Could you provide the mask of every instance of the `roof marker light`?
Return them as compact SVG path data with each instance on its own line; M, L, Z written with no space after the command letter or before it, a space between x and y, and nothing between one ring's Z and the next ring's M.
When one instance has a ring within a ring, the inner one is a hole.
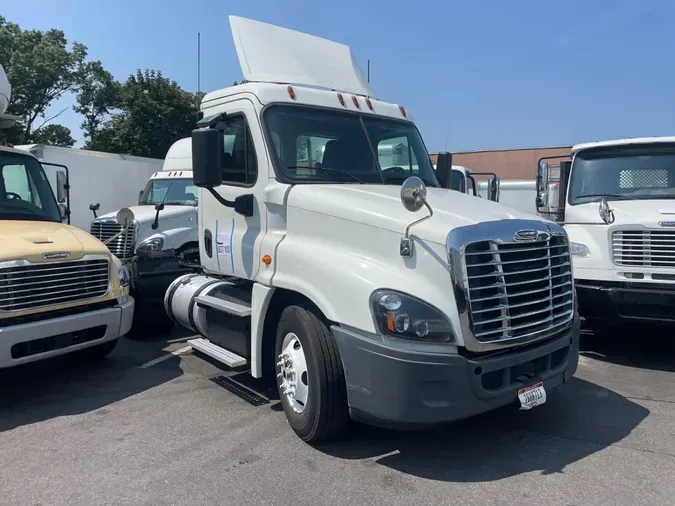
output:
M399 109L403 117L407 117L407 114L405 108L401 105L399 105Z
M366 98L365 100L368 107L371 111L374 111L372 103L369 98Z
M355 106L359 109L360 109L360 105L356 96L352 96L352 100Z
M345 100L344 99L341 93L337 93L337 97L339 102L342 106L346 106Z
M297 99L293 88L289 85L287 88L288 93L290 98L293 100Z

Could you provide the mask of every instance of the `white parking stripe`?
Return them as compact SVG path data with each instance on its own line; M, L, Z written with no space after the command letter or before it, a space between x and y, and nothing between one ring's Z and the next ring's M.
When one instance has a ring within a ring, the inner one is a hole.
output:
M169 359L173 357L187 352L193 348L190 346L186 346L186 347L173 351L165 355L152 360L145 363L139 366L141 368L147 368L155 365Z

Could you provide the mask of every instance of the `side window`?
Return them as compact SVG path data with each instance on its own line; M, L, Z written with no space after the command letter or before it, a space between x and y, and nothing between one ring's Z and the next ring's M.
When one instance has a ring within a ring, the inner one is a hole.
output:
M8 197L13 198L19 197L22 200L40 205L40 200L33 187L32 181L24 165L7 165L2 168L2 176L4 183L4 189L7 194L12 194Z
M234 115L225 119L223 127L224 147L223 167L222 168L223 184L252 185L257 181L257 160L253 143L250 132L244 115Z
M408 139L406 136L380 140L378 144L378 157L380 165L383 170L393 167L401 167L413 173L419 173L419 167L415 155L409 145Z
M451 189L464 193L466 192L466 187L465 178L463 173L457 170L451 170Z

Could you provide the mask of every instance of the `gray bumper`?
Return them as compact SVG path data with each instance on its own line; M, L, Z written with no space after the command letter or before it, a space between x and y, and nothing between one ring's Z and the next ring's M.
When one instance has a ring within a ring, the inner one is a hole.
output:
M517 391L522 387L543 381L545 389L549 390L572 378L577 368L580 330L579 320L576 316L572 327L551 339L496 356L485 358L468 358L458 355L431 354L405 351L390 348L369 338L336 326L332 330L338 343L346 378L349 408L353 419L378 426L411 427L433 425L469 417L517 401Z
M132 324L135 300L130 296L126 302L109 308L5 327L0 327L0 368L5 368L49 358L94 346L119 338L129 331ZM91 329L100 329L100 336L95 339L70 345L68 343L83 339ZM50 350L38 353L25 354L28 347L25 343L35 343L33 350L41 347Z

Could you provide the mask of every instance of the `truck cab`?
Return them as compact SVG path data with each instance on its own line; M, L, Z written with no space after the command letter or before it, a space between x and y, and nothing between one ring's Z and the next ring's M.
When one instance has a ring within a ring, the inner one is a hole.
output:
M126 208L122 211L127 223L119 222L120 210L94 218L91 224L91 233L105 243L111 252L118 256L129 268L131 273L131 290L138 304L148 311L138 311L134 324L135 330L149 331L162 331L172 324L163 311L163 297L170 283L176 278L199 264L198 229L198 190L193 181L191 139L185 138L174 143L168 151L161 170L153 174L139 195L138 205Z
M651 137L585 143L573 147L570 157L540 160L537 178L537 205L539 213L564 225L570 238L580 310L590 328L600 329L624 321L650 320L665 323L675 323L672 309L675 304L675 137Z
M103 357L113 350L119 338L130 329L134 310L134 299L129 294L130 272L100 241L83 231L68 225L67 205L59 208L41 163L33 156L21 150L0 145L0 369L74 352L94 358ZM0 103L0 125L12 126L17 119L3 113L9 92ZM0 93L10 88L2 86L4 73L0 66Z
M427 150L407 108L377 99L347 46L280 27L232 16L229 20L246 83L206 94L201 104L202 117L192 135L193 178L199 189L199 241L201 270L178 278L165 293L166 312L178 323L202 336L189 341L194 350L233 368L248 366L253 377L275 381L288 422L301 439L312 442L337 436L351 419L383 427L424 427L462 418L516 402L526 410L546 401L546 392L571 379L577 367L579 328L566 232L559 225L513 211L496 203L443 188L436 177ZM380 146L394 143L406 145L409 156L392 164L381 159ZM307 146L324 143L321 161L308 165Z

